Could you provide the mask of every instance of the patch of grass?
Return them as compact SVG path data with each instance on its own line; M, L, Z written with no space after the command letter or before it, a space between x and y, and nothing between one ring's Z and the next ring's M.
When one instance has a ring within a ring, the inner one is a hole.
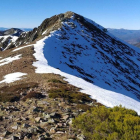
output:
M77 104L76 107L78 110L81 109L85 112L88 110L92 110L90 109L93 108L93 107L86 104Z
M17 93L5 92L7 93L0 93L0 102L11 102L18 101L20 99L20 95Z
M18 101L20 98L20 94L21 92L29 90L30 88L34 88L38 86L38 84L36 83L30 82L32 83L16 84L18 85L9 86L5 86L1 88L0 89L0 102L9 102Z
M86 102L90 102L92 100L89 96L89 95L79 92L79 89L71 85L70 85L67 83L60 82L59 80L53 80L55 79L51 80L52 81L55 83L48 84L52 87L51 88L48 92L49 92L49 97L52 98L63 98L69 101L70 102L75 103Z
M10 92L8 91L13 92L18 92L22 91L26 89L26 90L30 88L34 88L39 86L37 85L39 84L32 82L28 83L18 84L17 85L9 86L5 86L1 88L0 89L1 92Z
M57 79L51 79L49 80L48 81L48 82L57 83L65 83Z
M25 101L27 99L35 98L39 99L44 97L41 93L33 91L29 92L26 96L23 96L25 97L21 100Z
M89 95L79 92L75 91L74 92L72 88L72 91L69 87L65 86L65 88L63 85L62 87L55 89L53 89L49 90L49 97L52 98L63 98L69 101L70 102L75 103L86 102L90 102L92 100L89 96Z

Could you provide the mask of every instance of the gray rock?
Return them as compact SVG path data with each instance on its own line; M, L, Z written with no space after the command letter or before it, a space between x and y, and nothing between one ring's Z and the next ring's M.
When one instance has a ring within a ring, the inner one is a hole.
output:
M30 127L29 129L28 127L28 131L33 134L36 134L37 132L37 128Z
M23 124L23 128L29 128L30 126L31 125L25 124Z
M54 119L48 119L48 123L54 123L55 122Z
M58 134L64 134L64 132L60 131L55 132Z
M16 125L14 126L12 126L13 131L14 130L17 130L18 128L18 126Z
M40 125L42 127L46 126L47 124L48 126L48 122L41 122Z
M40 122L40 119L42 118L39 117L35 118L35 120L36 122Z
M69 115L66 115L62 117L64 118L62 119L67 120L69 117Z
M43 115L45 119L48 119L52 117L48 114L45 114Z
M51 117L55 117L56 115L56 113L54 112L50 114Z
M11 132L7 131L6 131L3 133L2 134L3 137L7 136L11 134Z
M84 140L85 139L84 135L77 135L77 138L80 140Z
M50 133L56 133L56 129L57 128L53 127L50 129Z

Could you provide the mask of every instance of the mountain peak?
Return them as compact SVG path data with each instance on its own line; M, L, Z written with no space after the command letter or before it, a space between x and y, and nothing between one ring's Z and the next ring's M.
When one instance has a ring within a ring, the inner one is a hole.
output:
M91 20L84 17L73 12L66 12L66 13L55 15L49 18L45 19L39 27L35 28L31 31L27 32L23 32L13 44L9 48L8 53L14 46L19 47L10 52L12 53L19 51L26 48L32 48L33 46L34 51L30 52L28 55L29 60L26 58L24 58L23 66L20 67L24 73L28 73L29 74L33 72L33 66L37 68L35 72L39 73L50 73L59 74L64 77L66 77L68 82L82 89L83 88L85 92L89 94L99 101L107 106L122 105L140 112L139 108L134 107L134 103L135 104L139 105L140 96L139 92L140 82L140 52L132 46L128 45L116 38L109 34L107 30L103 27ZM19 56L15 53L15 58L10 59L20 59L21 55ZM26 55L23 50L23 56L27 56ZM33 59L29 58L33 55ZM30 60L31 61L27 63L25 62ZM2 62L6 60L1 60ZM34 62L32 66L30 65ZM12 70L15 68L13 66Z

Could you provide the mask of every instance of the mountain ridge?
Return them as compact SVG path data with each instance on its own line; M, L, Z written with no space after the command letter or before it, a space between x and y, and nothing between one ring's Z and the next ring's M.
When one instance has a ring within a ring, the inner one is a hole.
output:
M128 45L121 41L117 38L111 35L106 29L92 21L77 14L72 12L66 12L66 13L53 16L53 17L45 19L40 26L27 33L23 32L15 42L12 54L17 54L17 52L21 52L25 49L32 49L38 54L37 57L34 53L34 58L30 58L30 62L27 62L26 57L23 59L26 61L22 63L24 67L25 65L24 63L30 64L23 68L23 73L28 73L29 69L28 69L29 65L33 73L34 68L31 67L36 66L36 72L41 73L48 73L49 68L50 69L49 73L61 74L65 77L66 76L69 82L78 86L78 84L83 83L87 85L86 90L83 88L84 92L89 92L91 96L100 101L107 106L119 105L122 101L122 105L135 110L140 111L134 107L134 103L139 105L139 101L140 95L139 96L140 81L140 64L139 66L140 58L140 53L137 48ZM17 62L22 60L23 53L20 57L16 55L16 60ZM0 54L10 52L11 49L8 49ZM129 99L129 103L123 100L126 98ZM71 80L77 79L77 83ZM99 93L99 94L92 89L96 89ZM103 92L107 94L109 93L108 98ZM88 85L90 85L90 91L88 90ZM79 88L82 88L83 84L81 84ZM112 98L116 95L116 100ZM42 61L40 60L43 53ZM33 61L38 60L37 63ZM37 70L39 66L41 69ZM34 66L31 66L32 62ZM120 96L123 99L119 99ZM16 50L15 46L17 46ZM130 102L130 98L132 99ZM25 56L27 55L24 53Z

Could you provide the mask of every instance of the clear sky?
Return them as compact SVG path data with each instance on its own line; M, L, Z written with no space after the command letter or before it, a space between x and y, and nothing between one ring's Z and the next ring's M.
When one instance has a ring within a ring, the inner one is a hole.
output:
M107 28L115 28L136 29L140 29L140 0L0 0L0 27L7 27L28 28L33 28L39 26L43 20L57 14L66 12L67 11L72 11L91 19L97 23Z

